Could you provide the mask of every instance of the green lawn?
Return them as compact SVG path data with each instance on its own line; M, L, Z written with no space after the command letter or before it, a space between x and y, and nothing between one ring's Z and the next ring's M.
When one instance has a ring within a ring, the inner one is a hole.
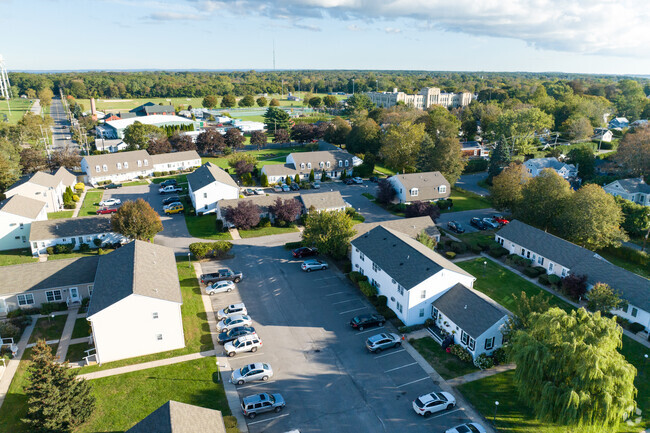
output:
M13 250L8 250L0 251L0 266L5 266L21 264L26 263L32 263L38 261L38 258L33 257L30 249L17 249Z
M637 369L637 376L634 382L638 392L636 399L637 405L643 412L644 424L646 428L650 427L650 359L646 359L645 355L650 355L650 349L649 349L624 335L622 348L619 350L625 357L627 361L634 365Z
M210 357L172 365L165 366L92 380L91 383L97 400L96 407L89 421L77 429L77 433L90 432L122 432L130 428L166 402L172 400L208 408L220 410L226 419L226 425L233 426L236 421L231 415L222 384L217 381L217 369L214 358ZM228 431L237 432L236 428Z
M86 342L87 343L82 343L74 344L69 346L68 351L66 355L66 360L70 362L78 362L83 360L86 355L85 351L94 348L94 346Z
M201 107L203 98L184 98L140 98L118 100L102 99L96 99L96 104L97 110L101 111L116 112L127 111L149 102L157 104L163 103L165 105L171 104L177 107L182 105L186 108L189 104L196 108ZM83 106L87 112L90 108L90 103L89 99L76 99L75 101ZM171 99L170 103L167 99Z
M286 161L286 156L292 153L309 151L311 149L306 146L295 146L281 149L264 149L245 152L246 153L254 156L258 159L257 167L260 168L265 165L278 164L284 164ZM210 162L224 169L229 169L228 160L228 156L224 156L222 157L206 157L202 158L202 163Z
M19 122L32 105L32 99L15 98L8 101L4 100L0 102L0 123L4 123L5 114L9 124L15 124Z
M453 206L451 209L442 211L443 213L452 212L456 212L479 209L489 208L492 206L488 199L468 191L463 191L456 188L452 188L451 198L453 202Z
M608 261L617 266L621 267L644 277L650 279L650 264L645 266L640 264L632 263L624 259L614 255L605 250L601 250L597 252L597 253Z
M362 197L363 196L367 198L372 201L374 201L376 199L375 196L369 193L364 193L366 192L362 193Z
M78 216L84 216L97 215L96 210L98 209L99 203L102 200L104 192L102 191L87 191L84 200L81 206Z
M426 337L408 341L431 365L442 377L446 380L472 373L480 370L471 363L464 362L457 357L443 350L441 345L429 337Z
M81 318L77 318L75 322L72 334L72 339L87 337L90 335L90 327L89 322L83 317Z
M478 246L478 242L485 243L490 241L494 241L494 231L482 231L470 233L466 233L458 234L449 231L451 235L460 239L466 243L472 246Z
M189 233L193 237L209 240L233 240L229 232L216 232L216 216L214 213L201 216L192 215L185 213L185 220Z
M386 167L379 165L375 165L374 170L374 172L381 174L381 175L392 176L396 174L394 171Z
M275 227L271 226L271 227L258 228L254 228L249 230L239 230L240 238L248 238L264 236L275 235L279 234L290 233L299 231L297 227Z
M93 256L98 254L98 249L92 249L86 252L81 252L77 251L70 253L64 253L49 255L47 260L58 260L65 259L82 257ZM106 254L113 251L113 249L107 248L102 249Z
M214 349L207 320L207 316L205 312L200 294L200 288L193 268L188 265L187 257L179 257L177 265L183 301L181 308L186 348L133 358L97 365L92 365L79 369L80 374L146 362Z
M165 181L170 179L174 179L176 180L178 184L187 184L187 174L180 174L176 175L173 175L161 177L158 177L151 180L153 184L159 184Z
M145 180L136 180L138 181L133 181L125 183L122 184L123 187L132 186L137 186L148 185L149 183Z
M513 292L518 298L522 291L526 292L528 297L542 293L546 295L550 300L551 306L557 306L569 312L573 307L569 304L543 290L541 288L486 258L479 258L469 261L459 262L456 264L477 278L474 284L474 289L478 290L484 293L501 305L511 311L513 310L515 302L512 296Z
M70 210L66 211L52 212L47 214L48 220L52 220L59 219L69 218L73 217L74 211L75 210Z
M47 341L60 339L67 318L67 314L62 315L56 315L54 318L46 317L39 318L36 323L28 343L36 343L39 339L43 339Z
M25 387L29 384L28 375L28 369L31 362L31 357L32 349L30 348L25 350L18 367L15 373L0 411L0 431L5 432L18 433L27 432L30 430L20 421L27 413L28 403L28 399L25 393ZM56 353L58 344L50 345L53 353Z

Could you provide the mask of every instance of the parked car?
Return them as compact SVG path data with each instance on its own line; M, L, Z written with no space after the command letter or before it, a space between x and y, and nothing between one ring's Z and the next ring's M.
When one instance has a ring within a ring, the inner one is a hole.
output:
M263 393L244 397L242 400L241 407L243 415L251 419L255 418L256 415L274 410L277 413L281 412L286 405L285 401L280 394L273 394Z
M281 186L279 185L275 185L273 188L274 192L282 192L283 190Z
M314 189L320 189L321 187L320 183L315 181L311 183L311 187Z
M486 217L482 219L483 222L488 229L496 229L500 227L500 224L496 222L491 218L490 217Z
M121 200L117 198L108 198L108 199L100 201L99 206L110 206L119 205L121 204Z
M224 344L230 341L232 341L241 336L247 335L255 333L255 328L248 326L239 326L226 331L224 331L218 334L218 340L219 344Z
M291 190L290 186L289 186L285 184L286 185L282 185L282 188L281 186L283 192L290 192Z
M377 314L365 314L354 317L350 322L350 326L355 329L362 331L366 328L374 326L382 327L385 322L384 316Z
M441 392L437 393L433 392L432 393L423 395L417 398L413 402L413 408L417 414L427 417L434 413L453 408L456 404L456 401L453 395L447 392Z
M182 203L177 202L171 204L164 207L164 213L167 215L181 213L184 211L184 207Z
M181 192L182 188L175 185L169 185L159 188L159 193L162 194L172 193Z
M213 295L219 293L231 292L235 287L234 282L230 281L219 281L207 286L205 290L207 295Z
M103 206L99 208L98 208L96 212L98 214L109 214L117 212L118 208L116 207L109 207Z
M465 230L459 222L455 221L450 221L447 223L447 227L451 230L457 233L463 233L466 231Z
M474 226L475 227L480 230L485 230L489 228L481 219L477 217L473 217L470 221L470 225Z
M232 304L218 311L217 318L220 320L233 315L238 314L247 314L247 310L244 303L239 303L235 304Z
M175 195L164 198L161 203L165 206L170 204L178 202L180 203L181 201L180 197L178 195Z
M224 350L228 357L234 357L237 353L250 352L256 352L258 348L262 346L262 341L256 333L247 335L241 336L234 340L230 342L224 343Z
M245 194L246 195L254 195L255 193L255 191L251 188L247 188L247 190L246 188L244 192Z
M401 339L399 335L392 333L382 333L374 335L367 339L366 344L366 348L372 353L378 353L385 349L401 346Z
M370 182L377 183L379 182L379 178L376 176L371 176L369 179Z
M502 226L508 224L510 221L502 216L500 215L493 215L492 219L496 222Z
M358 184L363 184L363 179L360 177L353 177L352 179L353 183Z
M114 189L121 188L122 186L122 184L116 183L111 183L104 186L104 189Z
M224 319L217 323L217 330L220 332L226 331L239 326L250 326L252 323L252 321L248 315L236 315Z
M273 376L273 371L269 363L254 363L245 366L233 371L231 374L231 382L238 385L242 385L245 383L259 380L266 381Z
M293 183L290 185L290 189L294 191L296 191L300 190L300 188L299 184L295 183Z
M242 272L234 272L227 268L222 269L214 273L202 274L200 278L201 283L208 285L207 284L219 281L232 281L236 283L240 282L243 277Z
M326 262L316 259L310 259L304 261L301 266L301 269L306 272L310 272L313 270L324 270L328 269L328 265Z
M476 423L465 423L467 424L462 424L452 428L448 429L445 433L487 433L486 429L481 425Z
M292 255L296 258L300 258L318 255L318 251L316 248L306 247L301 247L296 249L292 250Z
M254 191L256 195L264 195L265 193L264 189L262 188L256 188Z
M165 187L166 186L172 185L176 186L177 184L177 180L175 179L168 179L159 184L161 187Z
M342 181L347 185L351 185L355 182L350 178L348 178Z

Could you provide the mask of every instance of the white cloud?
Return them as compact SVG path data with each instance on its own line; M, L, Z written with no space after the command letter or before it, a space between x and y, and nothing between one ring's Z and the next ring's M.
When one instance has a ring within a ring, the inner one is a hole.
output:
M385 29L384 27L384 31L389 34L394 34L401 33L401 29L397 28L390 27L386 27Z
M355 32L362 31L363 29L355 24L352 24L347 26L347 30Z
M631 55L646 58L650 56L650 32L646 31L650 16L650 9L643 0L458 0L452 2L447 0L225 0L190 0L203 11L222 10L247 14L253 13L278 18L333 18L343 20L353 19L391 21L406 19L423 22L420 28L429 27L439 30L463 33L470 35L509 38L520 40L539 48L581 53Z
M205 19L202 16L194 14L188 14L172 12L156 12L146 16L145 19L155 21L189 21Z

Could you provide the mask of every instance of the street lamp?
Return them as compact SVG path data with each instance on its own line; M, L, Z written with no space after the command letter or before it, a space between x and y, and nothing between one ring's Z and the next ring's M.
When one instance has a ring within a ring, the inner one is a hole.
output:
M191 253L188 252L188 263L191 270Z
M497 409L499 405L499 401L495 401L495 409L494 413L493 424L496 424L496 419Z
M354 96L354 85L355 79L352 79L353 88L353 92L352 92Z
M484 261L483 264L484 265L483 270L483 275L485 278L486 272L487 261Z

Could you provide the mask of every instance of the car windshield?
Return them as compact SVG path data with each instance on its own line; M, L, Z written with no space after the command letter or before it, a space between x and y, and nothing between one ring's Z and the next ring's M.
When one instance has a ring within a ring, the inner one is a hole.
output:
M231 323L233 319L231 318L227 318L223 321L225 322L223 323L227 325Z
M247 374L250 370L249 366L246 366L241 368L240 373L243 375Z
M274 396L270 395L269 397L269 401L272 403L275 403L275 399Z
M236 340L233 342L233 346L238 348L239 347L244 343L240 340Z
M415 404L420 408L423 408L424 406L424 404L420 398L418 398L415 400Z
M354 317L353 320L354 323L359 323L361 320L361 318L359 317Z
M443 394L439 393L433 393L436 399L443 401L447 401L447 399Z

